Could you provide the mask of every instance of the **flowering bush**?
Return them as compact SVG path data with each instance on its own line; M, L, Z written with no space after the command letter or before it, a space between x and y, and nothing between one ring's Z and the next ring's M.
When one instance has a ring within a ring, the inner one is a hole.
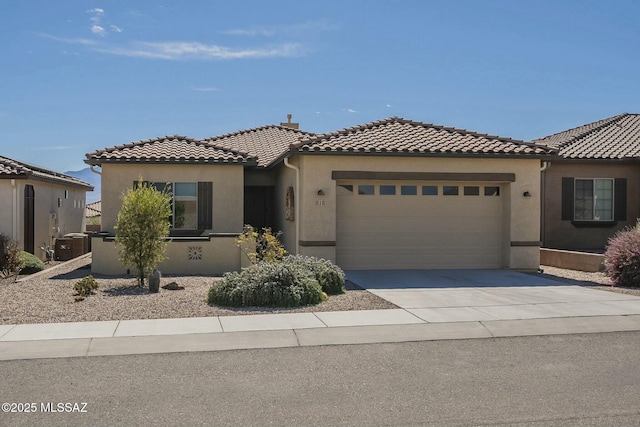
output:
M236 240L236 244L254 265L260 261L279 262L286 255L286 251L279 239L281 232L273 233L270 227L264 228L259 232L249 225L245 225L243 232Z
M616 286L640 286L640 221L634 226L618 232L609 241L604 256L605 271Z

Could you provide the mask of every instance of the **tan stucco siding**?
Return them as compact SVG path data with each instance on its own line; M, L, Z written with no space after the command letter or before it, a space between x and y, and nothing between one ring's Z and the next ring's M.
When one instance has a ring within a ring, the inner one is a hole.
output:
M34 189L34 254L42 259L46 258L44 252L39 249L43 244L54 248L54 239L73 232L83 232L85 224L84 209L86 201L86 191L53 183L29 179L29 180L10 180L0 180L0 196L4 202L0 208L0 232L19 242L19 247L24 248L24 193L26 185L32 185Z
M629 226L633 226L640 215L640 204L637 196L640 192L640 168L635 164L586 162L574 161L568 162L552 162L550 168L544 172L543 183L545 187L543 204L544 210L542 217L543 225L543 243L545 247L560 249L592 250L603 249L606 245L608 240L617 231ZM562 177L583 178L627 178L627 216L626 221L617 221L617 225L610 227L577 227L569 220L562 220Z
M300 202L296 187L296 172L292 169L282 165L279 169L277 174L275 192L274 196L275 200L274 213L275 231L282 231L281 241L288 253L295 254L296 250L296 222L300 219L295 217L294 221L290 221L285 218L286 199L287 189L290 187L294 188L294 201L296 205ZM296 158L290 162L297 166L299 163Z
M532 269L538 267L539 258L531 247L523 246L523 241L533 245L540 239L539 229L540 207L539 195L540 181L540 161L535 159L497 159L421 158L370 156L334 156L309 155L298 157L301 166L300 189L300 241L329 242L336 240L336 182L332 178L332 171L420 172L471 173L515 173L515 181L500 184L503 195L503 206L501 210L503 217L503 257L506 267L521 269ZM335 250L330 247L323 247L321 251L325 254L332 253L335 261ZM321 250L316 248L307 248L311 252ZM522 196L527 190L532 197ZM319 190L325 193L323 197L317 194ZM518 243L514 246L510 245L512 241Z
M213 188L213 229L207 231L236 233L242 231L243 221L243 165L138 165L104 164L102 168L102 230L114 234L118 213L122 204L121 197L141 177L144 181L157 182L212 182Z

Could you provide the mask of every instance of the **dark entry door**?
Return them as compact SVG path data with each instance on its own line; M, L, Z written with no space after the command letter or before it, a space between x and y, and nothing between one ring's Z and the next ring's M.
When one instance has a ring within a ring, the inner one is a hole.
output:
M244 198L244 224L250 225L259 230L265 227L272 227L273 219L273 187L251 186L245 187Z
M35 247L34 243L35 235L35 191L33 185L26 185L24 191L24 251L34 254Z

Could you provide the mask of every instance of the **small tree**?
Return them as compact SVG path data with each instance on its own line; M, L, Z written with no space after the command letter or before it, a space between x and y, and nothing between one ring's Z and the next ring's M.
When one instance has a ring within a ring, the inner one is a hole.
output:
M22 252L19 247L17 242L9 240L7 240L5 248L5 253L1 255L2 261L0 264L1 269L0 272L0 276L7 278L13 278L14 282L16 282L19 274L24 268L26 264L26 260Z
M171 195L166 191L161 192L139 179L137 188L130 189L121 196L122 206L117 218L115 243L119 246L120 260L124 265L135 267L137 271L138 286L143 287L145 277L161 262L166 259L165 255L168 243L165 239L169 236L171 211Z

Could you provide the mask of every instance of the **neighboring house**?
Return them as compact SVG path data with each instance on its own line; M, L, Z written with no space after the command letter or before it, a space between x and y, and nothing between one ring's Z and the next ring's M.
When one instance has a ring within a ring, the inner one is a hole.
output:
M99 200L91 203L87 203L85 208L86 228L86 232L96 232L100 231L101 227L101 214L102 216L101 207L101 201Z
M218 273L239 269L243 262L234 240L245 224L282 230L284 244L288 252L327 258L346 269L494 268L535 269L539 268L540 163L555 158L555 150L526 142L392 117L388 119L321 135L303 132L292 123L255 128L200 141L178 136L141 141L87 153L86 163L102 167L103 236L93 241L93 270L102 273L123 273L113 242L120 197L139 177L160 187L172 185L174 197L173 234L166 261L159 268L168 273Z
M93 191L93 186L70 176L6 157L0 156L0 228L0 233L17 242L22 249L46 260L46 254L39 248L48 246L54 249L54 239L73 232L80 232L84 230L84 210L87 191Z
M534 143L546 145L559 151L560 158L552 162L551 166L542 172L542 242L544 247L558 249L602 251L610 238L619 230L635 224L640 214L640 204L637 196L640 191L640 115L625 113L535 140Z

